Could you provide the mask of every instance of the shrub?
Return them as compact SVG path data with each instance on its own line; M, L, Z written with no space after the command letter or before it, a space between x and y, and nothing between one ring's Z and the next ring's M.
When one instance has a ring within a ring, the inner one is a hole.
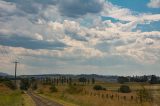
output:
M37 88L37 83L36 82L32 83L32 87L31 85L32 90L36 90L38 87Z
M77 80L83 84L86 84L87 80L85 77L82 77Z
M106 90L106 88L103 88L103 90Z
M104 88L100 85L96 85L92 88L95 90L106 90L106 88Z
M138 98L139 96L140 102L142 102L152 100L152 96L148 90L146 90L143 86L143 89L138 90L137 92Z
M58 91L56 87L54 86L56 85L51 85L50 90L52 92L57 92Z
M125 85L121 85L119 89L120 92L125 93L130 93L131 91L129 86Z
M76 86L78 84L75 83L72 85Z
M9 81L4 81L4 84L11 89L14 90L16 89L16 87L14 83L12 81L8 80Z
M8 87L13 90L17 89L16 88L15 84L9 79L7 78L1 78L0 76L0 83L3 83L4 84Z
M21 79L20 85L20 89L23 90L28 90L28 89L30 86L29 79L25 78L26 79Z

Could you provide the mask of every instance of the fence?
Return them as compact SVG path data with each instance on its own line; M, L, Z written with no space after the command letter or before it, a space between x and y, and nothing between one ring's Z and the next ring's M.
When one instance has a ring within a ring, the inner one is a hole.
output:
M127 93L129 94L125 93L126 94L117 92L109 91L91 91L83 90L82 94L85 95L97 97L99 99L103 99L114 100L126 102L127 101L138 103L141 103L140 99L136 94L132 93Z

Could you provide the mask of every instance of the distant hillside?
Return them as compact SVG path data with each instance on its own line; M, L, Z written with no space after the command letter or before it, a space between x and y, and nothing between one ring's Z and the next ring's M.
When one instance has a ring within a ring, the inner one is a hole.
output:
M0 71L0 76L9 76L9 74L1 72Z

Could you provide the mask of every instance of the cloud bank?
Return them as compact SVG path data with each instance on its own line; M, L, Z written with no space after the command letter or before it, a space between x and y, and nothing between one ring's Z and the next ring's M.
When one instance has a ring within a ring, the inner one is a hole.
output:
M153 66L158 67L156 71L160 68L156 65L160 62L160 30L155 30L147 31L142 28L138 28L138 24L139 25L147 26L155 22L160 22L160 14L144 13L132 11L131 9L112 4L112 1L98 0L64 0L66 1L58 0L27 0L26 2L19 0L4 0L0 2L0 41L1 59L5 59L7 62L1 63L1 67L6 67L5 63L6 64L10 64L10 60L14 61L13 60L18 57L22 57L21 58L23 69L26 73L30 73L26 69L41 70L37 67L42 66L44 70L46 68L48 73L50 73L54 70L58 70L56 72L63 72L77 73L81 70L83 65L85 70L93 69L93 73L97 73L98 70L104 73L113 70L115 71L111 74L117 73L119 66L123 74L123 71L129 69L132 67L137 67L137 74L139 69L145 71L149 67L143 68L142 67L154 65ZM160 0L152 0L147 6L157 8L158 2ZM75 71L71 70L71 67L74 67ZM134 71L129 71L128 74L130 74ZM153 6L154 2L157 5ZM83 72L89 73L84 70ZM45 61L46 65L43 65ZM10 71L10 68L6 69ZM35 73L39 73L36 70ZM111 67L116 67L115 69Z
M153 8L160 8L160 0L150 0L150 1L147 5L148 7Z

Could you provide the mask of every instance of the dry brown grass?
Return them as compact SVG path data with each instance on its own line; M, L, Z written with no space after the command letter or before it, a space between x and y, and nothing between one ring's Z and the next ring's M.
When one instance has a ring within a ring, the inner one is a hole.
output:
M39 88L43 91L43 94L41 95L45 95L47 97L55 100L55 99L59 101L60 100L64 101L68 103L74 104L80 106L150 106L154 104L150 102L146 102L140 103L140 102L136 100L137 94L134 90L143 88L142 87L142 84L132 83L128 83L127 85L129 85L133 91L130 93L119 93L116 91L120 86L122 84L114 83L110 83L98 82L95 84L99 84L108 89L107 91L94 91L93 89L93 85L88 85L84 86L76 85L77 88L83 88L83 91L79 93L73 94L71 94L65 90L69 87L66 85L62 86L64 85L55 86L58 88L58 92L54 93L50 93L48 85L44 85ZM143 84L145 87L146 88L151 88L149 84ZM108 98L107 99L106 94L108 94ZM113 94L113 100L111 97ZM133 99L131 99L131 96L133 96ZM66 105L64 106L68 106L70 105ZM103 98L102 96L103 93ZM119 100L118 98L119 95ZM125 100L124 98L125 95Z
M13 91L5 85L6 84L0 83L0 91L6 93Z

